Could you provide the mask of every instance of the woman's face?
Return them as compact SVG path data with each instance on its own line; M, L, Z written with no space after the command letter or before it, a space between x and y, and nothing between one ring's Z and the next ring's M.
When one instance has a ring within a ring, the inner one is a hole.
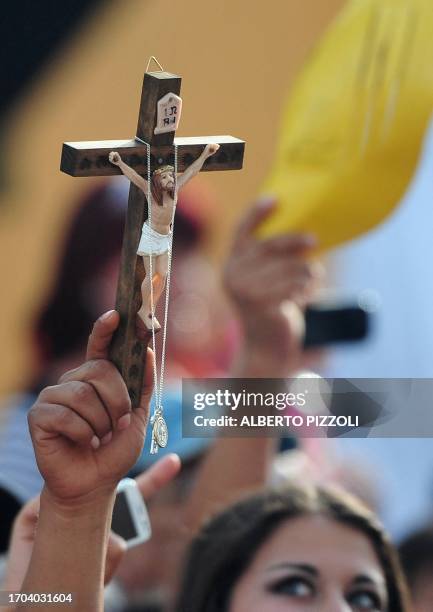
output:
M234 587L229 612L344 612L387 611L387 592L385 578L374 550L368 539L361 532L321 516L305 516L283 522L272 534L257 552L249 567Z

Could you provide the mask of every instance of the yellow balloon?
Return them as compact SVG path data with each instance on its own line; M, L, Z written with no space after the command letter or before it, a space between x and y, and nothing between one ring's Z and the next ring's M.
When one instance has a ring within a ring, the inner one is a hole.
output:
M289 97L283 120L276 160L263 188L264 193L277 195L278 209L258 230L258 235L264 237L288 231L304 231L316 234L321 248L329 248L367 231L383 221L401 199L416 167L423 139L433 106L433 0L352 0L334 21L296 81Z

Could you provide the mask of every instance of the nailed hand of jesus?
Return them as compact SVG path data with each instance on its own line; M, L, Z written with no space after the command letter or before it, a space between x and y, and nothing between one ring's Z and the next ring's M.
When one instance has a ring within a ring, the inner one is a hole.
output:
M218 150L219 150L220 146L219 144L207 144L204 152L207 157L214 155Z
M112 164L117 165L121 162L121 157L119 153L114 151L109 153L109 160Z
M152 391L152 375L153 353L148 349L144 386L140 404L133 412L126 386L118 370L108 359L108 350L112 336L119 323L119 314L115 311L110 311L97 320L88 341L86 360L82 365L64 374L57 385L45 388L28 414L29 425L38 467L45 481L45 488L52 498L59 503L73 504L95 498L101 493L112 493L120 480L134 465L142 450L149 413L149 404Z

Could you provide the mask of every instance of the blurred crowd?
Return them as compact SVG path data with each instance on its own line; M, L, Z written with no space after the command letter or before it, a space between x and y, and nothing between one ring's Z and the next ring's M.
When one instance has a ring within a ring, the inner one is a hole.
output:
M180 381L184 377L289 378L308 368L326 373L329 352L304 349L305 307L316 299L324 282L324 269L314 256L315 236L290 235L257 241L253 231L275 206L273 199L258 200L239 221L222 270L210 264L204 253L215 219L214 211L181 195L177 208L167 354L167 386L164 406L170 434L169 446L155 457L149 454L150 439L145 424L149 411L149 386L147 382L139 411L132 414L121 378L108 361L107 342L119 322L113 310L126 205L127 182L120 178L98 187L78 203L63 245L53 285L34 321L32 345L39 367L26 388L3 400L0 439L0 543L3 555L3 590L34 592L74 592L74 610L102 609L123 612L160 610L233 612L295 610L376 610L425 612L433 609L433 529L428 517L397 535L382 526L384 500L381 481L386 476L368 455L355 459L333 440L290 437L190 438L182 437ZM151 540L129 549L121 538L109 532L114 491L119 479L126 474L134 478L149 510L152 532ZM95 361L104 364L95 374Z

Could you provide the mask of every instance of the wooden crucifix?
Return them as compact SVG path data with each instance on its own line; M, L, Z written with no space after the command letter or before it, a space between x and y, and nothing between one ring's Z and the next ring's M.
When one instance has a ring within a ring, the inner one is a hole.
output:
M122 173L120 168L109 161L109 154L114 151L118 152L125 163L143 178L148 176L148 144L150 148L150 173L166 165L174 165L174 142L177 146L177 165L180 172L185 170L202 155L208 145L219 145L219 149L204 162L203 171L234 170L242 168L245 142L230 136L174 138L178 120L166 118L160 113L171 114L165 101L170 100L169 93L179 100L181 81L179 76L163 71L145 73L143 83L136 138L128 140L69 142L63 144L60 170L74 177L110 176ZM143 190L131 181L122 250L120 271L115 308L120 313L120 325L114 336L109 356L121 373L127 386L133 407L137 407L140 399L144 368L144 355L151 336L151 331L144 333L137 325L137 314L142 305L141 287L144 276L144 268L137 252L143 225L148 217L147 199Z

